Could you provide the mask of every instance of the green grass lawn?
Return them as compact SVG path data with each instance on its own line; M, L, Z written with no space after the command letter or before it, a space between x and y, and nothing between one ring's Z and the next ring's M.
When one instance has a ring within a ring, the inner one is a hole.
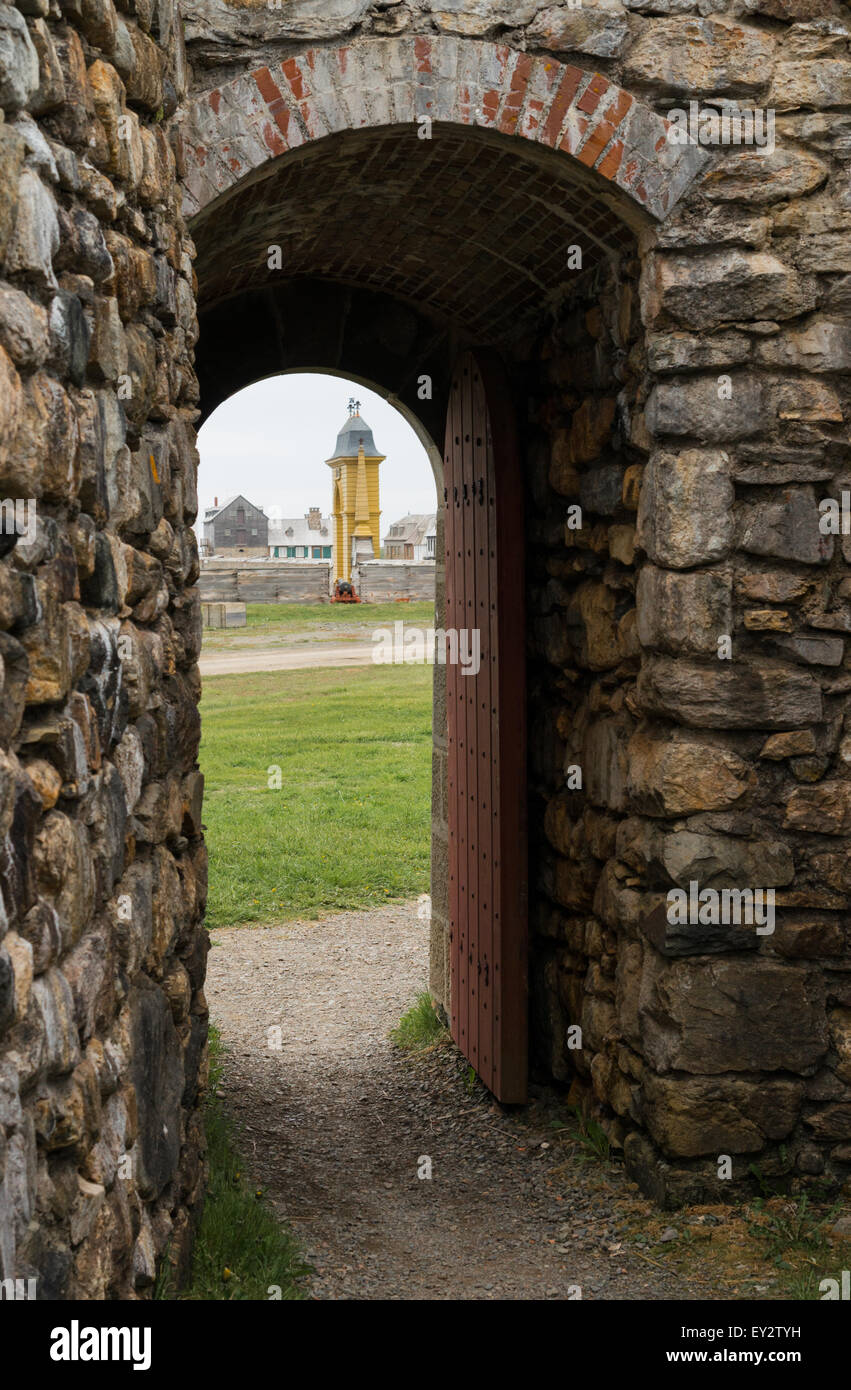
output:
M428 666L376 667L350 669L317 669L205 678L200 761L206 780L204 816L210 856L208 922L211 927L317 916L329 910L368 906L428 890L430 842L431 710L432 668ZM281 768L281 789L269 788L269 767Z
M390 626L399 621L427 628L434 626L434 602L392 603L379 604L246 604L247 627L232 630L204 629L203 644L205 650L225 650L244 645L256 645L261 639L270 645L297 645L303 642L360 640L368 641L374 628Z

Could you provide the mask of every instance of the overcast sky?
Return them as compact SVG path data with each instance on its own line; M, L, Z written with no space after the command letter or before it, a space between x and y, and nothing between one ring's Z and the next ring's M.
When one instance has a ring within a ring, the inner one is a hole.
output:
M323 516L331 513L331 473L324 461L333 453L337 434L347 418L349 396L361 401L361 414L373 431L377 449L387 457L380 470L381 538L392 523L407 513L430 513L436 510L436 495L432 471L425 451L403 416L372 391L335 376L297 373L261 381L230 397L207 420L199 433L199 524L207 507L239 492L253 503L284 516L299 517L311 506L320 506Z

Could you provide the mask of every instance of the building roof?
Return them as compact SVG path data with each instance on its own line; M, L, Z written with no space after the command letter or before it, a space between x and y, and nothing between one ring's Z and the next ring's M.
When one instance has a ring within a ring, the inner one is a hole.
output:
M320 518L320 530L310 528L307 515L296 518L274 518L270 521L268 531L268 542L270 546L283 546L328 545L332 543L331 519L324 516Z
M402 544L421 545L428 534L434 534L436 530L436 514L409 514L393 523L384 537L384 545L393 544Z
M365 457L381 457L375 443L372 430L358 413L357 413L348 417L338 434L334 452L330 459L345 458L357 458L360 444L363 443Z
M245 503L263 515L266 515L262 508L256 506L241 494L235 494L228 498L219 507L208 507L205 511L204 518L205 522L211 520L236 502L241 501Z

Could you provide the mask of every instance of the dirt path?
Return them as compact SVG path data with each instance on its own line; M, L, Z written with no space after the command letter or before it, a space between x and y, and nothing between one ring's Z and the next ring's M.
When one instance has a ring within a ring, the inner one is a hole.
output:
M317 667L342 667L371 665L374 660L375 646L372 642L364 644L351 643L345 646L313 645L292 649L270 646L228 651L201 652L199 667L202 676L251 673L259 671L306 669Z
M310 1292L317 1299L565 1299L578 1284L585 1299L653 1299L726 1297L698 1274L688 1278L663 1262L675 1258L672 1245L652 1246L649 1258L621 1240L626 1213L643 1205L620 1172L599 1163L564 1162L554 1135L554 1108L545 1096L521 1111L505 1112L478 1089L466 1089L455 1050L444 1044L426 1057L410 1060L391 1045L386 1034L426 984L429 925L417 919L415 904L338 915L320 922L215 931L207 984L212 1016L228 1045L226 1095L246 1132L246 1158L276 1209L295 1228L315 1271ZM417 1178L421 1157L432 1159L432 1180ZM269 1049L267 1029L280 1026L280 1050Z

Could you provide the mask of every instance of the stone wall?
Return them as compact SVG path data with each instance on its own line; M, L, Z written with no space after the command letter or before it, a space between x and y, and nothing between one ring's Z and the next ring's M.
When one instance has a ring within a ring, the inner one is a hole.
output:
M116 10L111 0L32 0L18 8L0 5L0 258L0 496L29 500L26 533L0 535L0 653L4 669L0 761L0 1275L37 1278L38 1297L132 1298L149 1292L165 1250L180 1269L188 1253L191 1218L203 1192L198 1088L207 1027L204 995L206 862L201 833L202 780L197 768L200 622L195 538L197 385L191 363L196 327L191 258L166 124L186 86L181 27L171 0L139 0Z
M599 297L581 296L544 350L546 373L532 393L529 458L532 778L533 1014L538 1068L570 1084L572 1099L594 1109L644 1189L664 1203L732 1197L747 1189L749 1164L791 1181L828 1181L848 1193L851 1170L851 893L846 842L851 824L848 538L822 532L819 504L848 490L851 241L847 228L847 117L850 26L837 17L788 27L752 16L736 41L762 62L736 70L719 20L647 19L621 70L660 102L751 91L778 109L776 150L723 150L655 233L639 235L638 259L623 258ZM705 923L681 928L668 921L668 893L694 882L705 888L773 888L776 906L774 932ZM698 43L685 66L664 41L686 27ZM722 1154L732 1157L732 1181L718 1178ZM580 529L570 529L568 507L582 508ZM784 20L782 5L751 8Z

